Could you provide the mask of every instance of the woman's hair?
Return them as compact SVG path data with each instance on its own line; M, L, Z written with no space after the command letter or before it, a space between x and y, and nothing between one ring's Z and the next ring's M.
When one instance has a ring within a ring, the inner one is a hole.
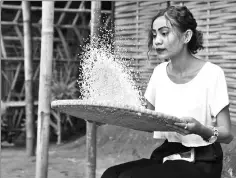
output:
M189 40L188 47L189 51L193 54L196 54L198 50L200 50L204 48L203 45L203 36L202 32L196 29L197 25L197 23L192 14L186 6L170 6L165 9L163 9L159 10L156 16L154 16L151 22L151 28L149 32L148 47L150 52L151 48L152 50L153 40L152 30L153 28L153 23L158 17L163 16L170 22L171 26L173 26L177 28L180 32L184 32L189 29L192 30L193 34L190 41Z

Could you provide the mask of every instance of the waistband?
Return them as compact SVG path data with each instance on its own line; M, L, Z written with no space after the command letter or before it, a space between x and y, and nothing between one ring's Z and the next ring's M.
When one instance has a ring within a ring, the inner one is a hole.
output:
M170 155L182 153L190 151L193 148L194 148L195 152L195 162L200 161L222 161L223 159L223 152L220 143L216 142L210 145L198 147L189 147L184 146L180 143L174 142L169 142L166 140L162 145L154 150L151 155L151 159L154 159L159 161L162 162L163 158Z

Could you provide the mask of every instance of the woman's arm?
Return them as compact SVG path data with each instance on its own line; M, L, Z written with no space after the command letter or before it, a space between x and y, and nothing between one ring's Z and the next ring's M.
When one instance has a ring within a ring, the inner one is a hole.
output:
M182 119L181 117L181 122L177 122L173 125L168 125L171 127L175 128L177 132L183 135L191 134L195 134L199 135L205 140L209 140L210 137L214 135L214 131L209 126L205 126L195 119L190 117L183 117ZM217 115L216 117L217 121L217 125L216 127L218 130L219 135L218 136L216 141L222 143L228 144L232 141L234 137L231 132L231 124L229 111L229 107L228 105L222 109ZM186 125L186 123L187 124L187 128Z
M217 127L219 134L217 138L217 142L219 142L223 143L228 144L233 140L233 136L231 132L231 124L229 110L229 105L228 105L222 109L218 114L216 117L217 119ZM213 130L208 127L202 125L202 128L200 130L199 135L203 137L206 140L210 138L213 134Z

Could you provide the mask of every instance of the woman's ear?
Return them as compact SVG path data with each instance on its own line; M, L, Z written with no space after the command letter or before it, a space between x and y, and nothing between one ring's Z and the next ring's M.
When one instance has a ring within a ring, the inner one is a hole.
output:
M189 29L185 31L184 36L184 43L188 44L187 43L191 40L193 34L192 30Z

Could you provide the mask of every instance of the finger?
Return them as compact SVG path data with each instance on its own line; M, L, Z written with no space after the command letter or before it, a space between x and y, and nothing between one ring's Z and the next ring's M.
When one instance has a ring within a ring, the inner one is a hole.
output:
M176 120L175 123L186 123L187 121L182 119L180 120Z
M194 118L190 117L182 117L181 120L183 120L185 122L192 122L192 119Z
M175 123L175 125L179 127L181 130L181 131L186 133L186 134L190 133L189 127L189 123L188 126L185 122L185 124L181 123Z
M181 126L173 125L168 124L168 126L174 128L176 130L184 130Z
M182 133L184 133L186 135L191 133L190 129L189 131L189 126L188 124L186 129L185 126L186 128L186 124L178 123L175 124L175 129L177 129Z
M188 131L178 126L167 124L168 126L174 129L174 131L182 135L187 135L188 133Z
M185 128L186 124L187 123L175 123L173 124L182 128Z
M166 126L172 128L170 129L175 130L177 128L174 128L174 125L168 124L166 124Z

